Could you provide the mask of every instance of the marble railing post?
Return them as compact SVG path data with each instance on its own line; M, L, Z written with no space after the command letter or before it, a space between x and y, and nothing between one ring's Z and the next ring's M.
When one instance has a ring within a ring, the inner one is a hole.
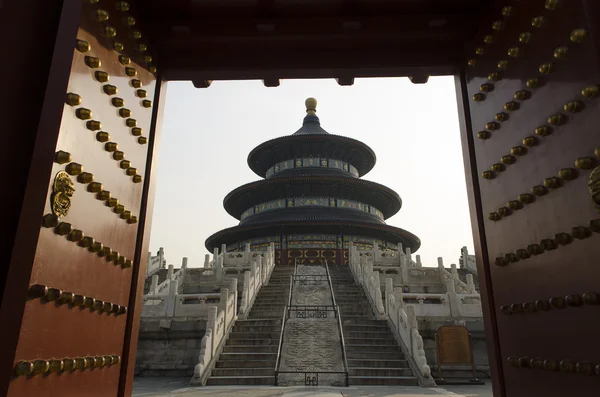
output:
M234 297L234 317L237 312L238 289L237 287L238 283L238 279L237 278L233 278L230 282L230 291L233 293Z
M178 281L173 279L170 283L169 288L169 294L167 298L167 317L173 317L175 313L175 309L177 305L177 299Z
M412 256L411 248L407 247L408 248L405 248L407 262L407 266L410 268L412 265Z
M259 276L262 284L264 283L266 276L266 266L264 266L262 254L257 257L257 264L259 271Z
M187 257L183 257L182 261L182 265L181 267L182 269L186 269L187 267L188 262L188 258Z
M475 289L474 279L472 274L468 274L466 275L467 285L467 292L470 294L477 294L476 287Z
M438 257L437 259L438 263L438 267L439 277L440 282L444 283L445 285L446 281L446 280L444 276L445 271L443 263L443 259L442 257Z
M385 313L385 308L383 300L380 282L379 272L374 270L373 274L375 301L377 307L380 315L386 314Z
M152 278L150 290L148 294L151 295L156 295L157 293L157 289L158 285L159 277L158 275L153 275Z
M420 255L417 254L416 256L416 260L417 268L422 268L421 258Z
M215 247L213 251L213 258L212 263L213 263L212 267L215 268L216 268L217 264L217 259L219 256L219 251L218 247Z
M459 280L459 278L456 264L451 264L451 275L454 280Z
M398 309L399 308L404 309L403 291L402 287L399 287L394 289L394 295L396 299Z
M216 261L217 265L215 271L215 272L217 279L218 282L221 282L223 278L224 269L223 266L224 260L224 256L219 256Z
M445 283L446 284L448 299L450 306L450 312L452 317L460 317L460 311L459 304L460 306L460 301L456 292L454 280L450 280Z
M173 280L174 269L174 265L170 264L168 267L167 280Z
M409 284L408 267L407 260L406 256L401 253L400 254L400 268L401 280L402 284Z
M246 243L244 248L243 259L244 264L245 264L249 263L250 259L250 247L251 249L250 243Z
M164 250L162 246L161 248L160 246L158 255L159 257L159 268L162 269L164 268Z
M385 303L384 301L386 312L390 316L390 312L389 299L391 293L392 297L394 292L393 285L393 280L390 278L386 278L385 281Z
M229 294L229 289L227 288L221 288L220 295L219 308L223 311L225 323L227 320L227 310ZM225 325L227 325L226 322Z
M221 247L221 253L224 257L227 252L226 248L226 244L222 244Z
M211 346L210 345L211 351L210 358L212 359L214 357L215 351L219 341L215 340L216 334L216 322L218 309L217 306L211 306L208 308L207 325L207 332L209 329L212 331Z
M249 271L245 271L244 274L243 288L242 295L242 300L240 310L241 313L245 313L245 315L248 311L248 307L250 303L249 297L250 291L250 284L251 272Z
M152 260L152 252L148 252L148 257L146 271L146 275L148 275L153 269L151 268ZM160 267L160 264L159 265Z
M205 254L204 267L204 268L208 268L210 263L210 254Z

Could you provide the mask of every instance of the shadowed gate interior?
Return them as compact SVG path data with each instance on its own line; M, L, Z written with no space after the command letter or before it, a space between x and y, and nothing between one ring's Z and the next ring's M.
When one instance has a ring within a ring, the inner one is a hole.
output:
M159 147L166 81L191 80L196 87L207 89L213 80L260 79L273 88L284 78L335 78L340 85L351 85L355 78L408 76L414 84L425 84L430 75L455 75L467 183L495 396L593 396L600 386L600 332L598 269L600 220L599 117L599 5L594 0L340 0L300 1L278 0L149 0L145 1L75 0L35 2L0 0L3 90L1 111L3 127L2 164L11 180L4 190L1 291L0 396L127 396L131 394L145 264L150 234L155 170L152 164ZM422 147L424 161L436 161L443 170L443 159L430 159Z

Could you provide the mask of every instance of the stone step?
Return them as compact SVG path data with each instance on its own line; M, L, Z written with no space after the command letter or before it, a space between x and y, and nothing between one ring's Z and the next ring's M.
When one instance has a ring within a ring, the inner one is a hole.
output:
M350 315L357 316L357 315L369 318L373 316L373 311L369 308L345 308L340 306L339 309L341 316L342 314L342 318L346 315Z
M412 377L413 375L411 368L383 368L361 367L349 367L348 372L349 376L372 377Z
M349 376L348 381L350 385L393 385L414 386L418 385L418 381L416 377L412 376L397 377L369 376Z
M356 350L348 350L347 346L346 353L347 360L370 360L374 359L389 360L394 360L405 359L402 353L398 351L391 351L381 352L366 350L362 351Z
M276 303L258 301L258 300L254 302L253 309L257 308L261 308L265 310L274 309L280 309L280 308L285 306L285 304L280 302Z
M248 333L252 334L257 333L277 333L279 334L281 327L280 325L267 325L263 326L257 325L259 326L247 325L239 325L237 324L233 327L231 335L241 333Z
M401 355L401 350L397 344L388 342L388 344L372 345L374 344L349 344L347 339L345 339L346 352L367 352L376 353L383 352L381 353L391 352L395 352Z
M274 298L287 297L289 296L289 289L276 290L272 289L273 290L266 290L262 291L262 289L258 294L257 298L260 297L270 297Z
M366 303L346 304L341 303L336 301L337 304L341 311L371 311L371 307L370 304Z
M278 318L282 318L284 313L284 309L282 308L283 309L271 311L251 310L248 317L254 319L263 319Z
M257 368L243 367L241 368L215 368L211 373L211 377L218 377L229 376L227 377L239 376L243 377L248 376L262 376L260 377L269 376L274 376L275 371L274 367L269 368L261 367Z
M211 376L208 380L207 385L270 385L274 385L275 381L274 373L273 376Z
M268 337L260 338L258 337L249 339L247 338L236 338L232 333L226 342L226 346L268 346L279 345L279 334L277 334L277 337Z
M357 318L371 317L373 316L372 311L368 310L363 310L357 311L351 310L353 311L345 310L340 310L340 314L342 319Z
M257 304L266 305L281 305L285 306L287 303L287 299L282 298L280 299L263 299L257 298L259 299L256 299L253 306Z
M216 368L268 368L273 370L276 364L275 359L271 360L248 360L219 360L216 364Z
M357 367L364 368L409 368L408 360L392 359L380 359L375 358L371 359L347 359L349 369Z
M235 326L274 326L281 327L281 319L247 319L245 320L237 320L235 324Z
M389 336L381 338L374 338L376 337L371 338L367 337L368 338L364 338L345 337L345 345L369 345L373 346L390 345L396 345L396 342L393 336L389 335Z
M267 361L272 362L274 366L277 359L277 352L273 353L267 352L255 352L251 353L241 352L222 352L219 356L219 361L235 361L248 360Z
M356 325L364 325L373 326L388 327L387 322L387 320L381 320L366 318L362 319L353 319L352 321L344 322L343 324L344 326L349 325L355 326Z
M351 319L361 319L366 318L373 317L373 312L368 310L356 311L348 311L340 310L340 313L342 320Z
M344 331L345 338L389 338L394 339L394 335L387 329L383 331L376 330L378 331L358 331L352 330Z
M230 345L226 344L223 348L223 352L230 353L272 353L277 354L279 344L277 340L277 344L261 345Z

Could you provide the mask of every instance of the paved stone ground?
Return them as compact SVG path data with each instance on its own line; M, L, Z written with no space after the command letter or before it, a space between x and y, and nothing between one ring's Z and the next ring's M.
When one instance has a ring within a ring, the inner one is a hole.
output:
M427 396L450 397L493 397L490 381L485 385L449 386L434 388L427 388L403 386L358 386L345 388L327 387L320 387L310 388L304 387L226 386L188 387L189 378L136 378L133 387L133 397L227 397L231 396L240 397L418 397Z

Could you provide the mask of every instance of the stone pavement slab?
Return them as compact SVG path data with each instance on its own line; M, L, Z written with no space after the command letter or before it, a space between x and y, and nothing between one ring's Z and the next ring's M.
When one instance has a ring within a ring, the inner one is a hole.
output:
M426 396L449 397L492 397L491 382L484 385L447 386L435 388L424 388L416 386L353 386L344 388L334 387L285 387L263 386L222 386L188 387L189 378L136 378L133 389L133 397L279 397L421 397Z

